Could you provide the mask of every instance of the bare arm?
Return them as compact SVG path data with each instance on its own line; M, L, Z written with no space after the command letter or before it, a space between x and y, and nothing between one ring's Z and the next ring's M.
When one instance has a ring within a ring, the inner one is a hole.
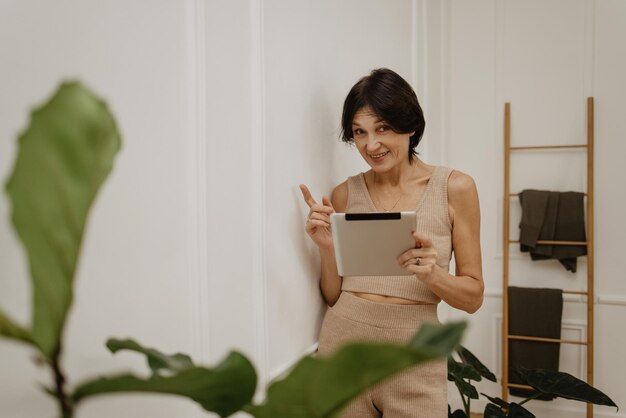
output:
M330 200L324 195L321 205L316 202L305 185L300 186L305 200L310 208L310 215L306 230L309 235L318 246L320 252L321 266L320 289L325 300L329 306L333 306L339 298L341 291L342 278L338 275L330 224L329 214L333 212L344 212L347 204L347 184L345 182L335 187Z
M333 244L327 248L320 248L321 267L320 288L324 298L329 306L333 306L337 301L341 293L342 278L337 271L337 266ZM331 202L334 209L338 212L344 212L347 204L347 184L344 182L336 187L333 191L331 198Z
M452 247L455 255L456 269L455 275L451 275L435 264L436 252L433 256L432 244L426 237L416 234L416 241L421 248L407 252L400 259L401 264L408 270L415 273L418 278L428 285L433 292L451 306L473 314L482 306L484 289L480 243L480 213L478 196L475 184L471 177L455 170L450 176L448 186L449 209L452 225ZM423 264L418 266L411 264L416 256L426 260Z

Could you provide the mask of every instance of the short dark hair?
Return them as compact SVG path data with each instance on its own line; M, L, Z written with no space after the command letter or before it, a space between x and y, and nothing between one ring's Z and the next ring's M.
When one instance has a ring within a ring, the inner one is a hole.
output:
M392 70L385 68L374 69L369 75L360 79L351 89L344 102L342 117L342 127L341 140L348 143L354 143L352 125L355 114L363 108L368 107L378 116L389 124L392 130L398 133L405 133L416 132L410 137L408 158L412 161L417 155L415 149L421 140L425 126L425 120L415 92L409 84L400 76Z

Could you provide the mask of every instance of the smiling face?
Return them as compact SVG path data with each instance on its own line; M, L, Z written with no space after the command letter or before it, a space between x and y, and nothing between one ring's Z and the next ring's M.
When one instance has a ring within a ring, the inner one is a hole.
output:
M379 172L384 172L402 164L410 163L409 158L409 144L410 136L414 133L398 133L393 130L387 122L383 120L368 107L357 110L354 116L352 124L353 139L361 155L374 171Z

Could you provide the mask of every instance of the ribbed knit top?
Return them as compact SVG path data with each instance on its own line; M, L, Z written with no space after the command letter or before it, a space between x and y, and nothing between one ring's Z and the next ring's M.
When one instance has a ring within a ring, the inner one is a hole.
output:
M436 264L448 272L452 249L452 244L451 240L452 226L449 219L447 185L449 176L453 170L447 167L437 166L432 173L425 190L415 208L417 213L416 226L416 231L429 237L438 253ZM342 290L347 291L370 293L403 298L427 304L438 304L441 299L413 275L403 275L401 276L344 276L342 282ZM363 172L347 179L348 195L345 213L359 213L378 212L368 191Z

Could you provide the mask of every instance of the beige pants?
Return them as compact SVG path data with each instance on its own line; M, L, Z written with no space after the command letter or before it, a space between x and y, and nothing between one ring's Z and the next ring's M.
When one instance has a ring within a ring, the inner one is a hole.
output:
M331 354L346 343L358 341L382 341L403 344L408 342L421 324L425 322L438 323L436 305L405 305L380 303L367 300L344 291L335 305L327 309L320 332L318 352L320 356ZM447 364L445 359L430 362L410 368L385 380L367 391L351 402L345 410L341 418L367 418L371 417L398 418L447 418Z

